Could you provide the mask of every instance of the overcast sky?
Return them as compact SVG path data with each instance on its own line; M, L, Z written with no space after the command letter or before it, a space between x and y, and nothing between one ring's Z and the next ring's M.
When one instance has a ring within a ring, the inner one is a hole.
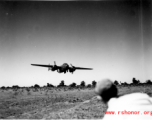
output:
M55 85L59 84L61 80L64 80L67 85L73 82L79 83L83 80L89 83L94 80L98 81L103 78L109 78L113 80L117 80L123 82L131 82L133 77L143 82L148 79L152 79L152 44L151 37L152 39L151 5L152 5L150 1L145 2L129 1L113 1L101 2L0 2L0 86L10 86L14 85L27 86L38 84L42 86L51 83ZM60 74L56 72L48 71L48 68L32 66L30 64L52 64L55 60L58 66L64 63L72 64L79 67L89 67L94 69L92 70L76 70L73 74L69 73L65 74Z

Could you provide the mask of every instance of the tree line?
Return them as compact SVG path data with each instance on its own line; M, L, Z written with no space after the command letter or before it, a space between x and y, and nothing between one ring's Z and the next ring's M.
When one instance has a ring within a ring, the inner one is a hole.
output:
M69 85L65 85L64 80L60 80L62 81L58 84L60 85L54 86L53 84L47 83L47 85L42 87L53 87L51 88L55 87L60 88L61 87L65 87L78 88L82 88L86 87L89 88L97 86L96 85L96 81L95 80L91 82L93 83L91 84L86 84L85 81L80 81L82 82L78 85L74 82ZM25 88L27 87L21 87L17 85L13 85L12 87L8 87L2 86L1 89L8 89L12 88L13 89ZM34 84L36 85L29 87L32 88L41 88L41 86L37 84Z
M142 83L141 84L140 80L138 80L135 78L133 78L132 81L132 83L128 83L126 82L122 83L121 80L119 83L116 79L114 82L115 85L144 85L145 84L152 85L152 81L149 79Z
M78 88L94 88L95 87L97 82L94 80L93 80L91 84L86 84L85 81L80 81L82 82L78 85L74 82L69 85L65 85L64 80L60 80L62 81L58 84L60 85L54 86L53 84L47 83L48 84L42 87L50 87L48 88L53 87L51 88L56 87L58 88L63 87ZM141 85L145 84L152 85L152 81L150 80L146 80L145 82L141 83L139 79L138 81L136 78L133 78L132 81L132 83L122 82L120 81L119 83L116 79L114 82L115 85L121 85L119 86L123 85L121 86L134 85ZM26 87L21 87L17 85L13 85L12 87L8 87L2 86L1 89L9 89L10 88L15 89L24 88L28 88ZM41 88L41 86L37 84L33 85L35 86L28 87L31 88Z

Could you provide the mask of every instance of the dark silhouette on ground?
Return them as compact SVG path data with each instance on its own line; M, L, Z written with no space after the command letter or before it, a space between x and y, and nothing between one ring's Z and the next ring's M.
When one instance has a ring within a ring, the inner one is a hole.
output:
M116 79L114 82L115 85L119 85L119 83Z
M138 80L135 79L137 78L133 78L132 81L133 84L139 84L141 82Z
M66 85L65 86L64 81L63 79L57 87L65 87Z
M97 82L95 80L93 81L92 82L92 87L95 87Z
M85 81L82 81L80 84L81 87L85 87Z
M90 88L93 86L90 84L89 84L85 87Z
M95 88L95 93L101 97L102 101L106 103L113 97L118 97L118 90L116 86L117 85L114 85L112 81L108 79L104 79L98 82L96 87Z
M40 88L40 87L37 83L36 85L35 83L34 88Z
M7 88L4 86L2 86L1 89L4 90Z
M54 85L47 83L47 87L56 87Z
M146 80L147 85L148 84L152 84L152 81L150 80Z
M69 85L70 87L75 88L76 87L76 83L73 83Z

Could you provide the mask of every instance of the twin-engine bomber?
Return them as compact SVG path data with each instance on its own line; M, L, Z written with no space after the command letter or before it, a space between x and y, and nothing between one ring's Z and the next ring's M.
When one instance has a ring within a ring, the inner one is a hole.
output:
M54 65L49 65L51 64L47 65L37 64L32 64L30 65L44 67L48 67L48 72L49 70L53 71L57 71L59 73L63 73L64 71L64 74L69 71L69 72L73 74L74 71L77 70L94 70L91 68L86 68L80 67L76 67L71 64L70 65L72 66L70 66L66 63L62 64L61 66L57 66L55 61L54 60Z

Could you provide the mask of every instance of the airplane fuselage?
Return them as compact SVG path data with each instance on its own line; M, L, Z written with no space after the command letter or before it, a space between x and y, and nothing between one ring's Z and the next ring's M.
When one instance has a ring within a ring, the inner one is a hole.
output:
M64 73L68 72L69 66L67 63L63 63L65 64L61 65L60 69L58 69L59 74L60 73L64 72Z

